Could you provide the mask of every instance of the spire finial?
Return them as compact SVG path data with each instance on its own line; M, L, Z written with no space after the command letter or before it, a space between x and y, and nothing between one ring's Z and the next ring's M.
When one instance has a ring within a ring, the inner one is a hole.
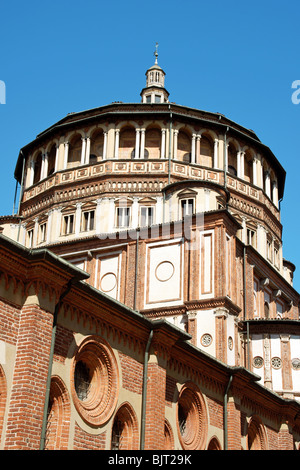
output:
M157 63L158 53L158 44L156 41L155 52L154 51L155 59L155 65L157 65L158 61Z

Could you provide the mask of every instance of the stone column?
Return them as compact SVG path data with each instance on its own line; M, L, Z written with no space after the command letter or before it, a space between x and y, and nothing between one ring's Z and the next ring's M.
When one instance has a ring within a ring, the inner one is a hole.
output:
M64 145L64 169L68 168L67 167L68 161L69 143L70 142L65 142Z
M101 206L102 198L98 198L96 202L97 204L95 214L96 234L100 234L101 232Z
M119 153L119 137L120 131L119 129L115 129L115 141L114 158L117 159L118 159Z
M245 152L240 152L240 178L244 179L245 177Z
M135 157L133 158L138 159L140 158L140 129L136 129L136 133L135 150Z
M85 163L88 164L89 164L90 154L90 146L91 144L89 136L86 140L86 148Z
M59 150L59 145L57 145L56 148L55 164L55 172L57 172L58 168Z
M257 185L257 162L256 155L253 159L253 184L256 185Z
M237 177L240 178L241 178L241 153L239 150L237 153Z
M278 187L277 182L275 179L272 183L272 200L275 206L278 207Z
M191 150L191 162L193 165L196 161L196 135L194 134L192 135Z
M196 136L196 150L195 163L200 164L200 153L201 147L200 149L201 145L201 136L202 135L198 134Z
M81 165L84 165L85 163L86 147L86 139L84 138L82 138L82 142L81 159Z
M267 172L266 170L265 177L265 190L266 194L270 199L271 197L271 189L270 178L270 174L269 169Z
M103 151L103 159L104 161L107 157L107 139L108 133L106 132L102 133L104 134L104 138Z
M35 166L35 162L36 161L32 160L30 162L30 173L29 186L33 185L34 180Z
M49 153L45 152L42 157L42 164L41 179L43 179L47 177L48 173L48 154Z
M141 135L140 152L140 158L144 159L145 147L145 129L141 129Z
M178 140L178 132L179 132L178 130L174 130L173 135L173 157L176 161L177 157ZM171 136L170 137L171 139Z
M218 139L215 139L214 142L214 149L213 164L213 168L218 169L219 165L218 164Z
M32 247L36 247L38 243L39 226L39 219L37 216L34 220L35 223L34 224L33 241Z

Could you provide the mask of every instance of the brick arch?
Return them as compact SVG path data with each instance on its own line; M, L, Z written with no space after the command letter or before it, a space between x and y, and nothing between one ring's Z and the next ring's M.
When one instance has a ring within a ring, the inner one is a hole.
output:
M127 402L121 405L117 411L113 421L112 427L111 438L111 449L116 450L139 450L139 440L138 423L136 415L131 405Z
M265 431L264 426L261 420L258 416L252 416L248 425L247 434L247 446L248 450L267 450L267 436Z
M192 382L188 381L183 386L179 394L177 406L177 428L179 439L184 450L204 450L206 445L208 426L208 415L204 398L197 385Z
M170 424L168 420L165 419L164 430L164 449L167 450L173 450L174 448L174 437L172 429Z
M208 445L207 450L222 450L221 444L220 444L219 440L215 437L213 437L210 441Z
M68 446L69 428L71 411L70 400L65 384L57 375L51 378L50 395L48 413L47 431L46 438L46 450L67 450Z
M1 443L1 439L3 428L5 411L7 395L7 386L5 373L1 365L0 366L0 441Z

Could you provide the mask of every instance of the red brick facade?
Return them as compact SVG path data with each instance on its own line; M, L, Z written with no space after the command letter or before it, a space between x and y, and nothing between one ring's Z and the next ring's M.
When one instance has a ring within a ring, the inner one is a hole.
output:
M187 341L190 336L162 320L150 320L101 294L80 281L82 273L50 256L47 261L39 259L39 270L47 269L52 279L44 289L31 281L33 259L25 249L20 253L15 252L14 261L21 265L18 274L2 264L1 291L0 323L5 326L1 340L6 344L6 355L0 370L0 425L2 449L39 449L42 441L43 412L46 390L54 307L63 291L62 284L56 286L57 295L53 296L55 272L57 281L64 279L65 287L69 278L79 279L64 300L59 311L54 350L45 442L45 449L139 449L141 435L144 359L144 354L150 331L154 330L154 338L149 351L145 415L145 449L153 450L208 449L224 449L227 441L227 449L296 449L300 441L299 404L293 401L286 401L257 384L254 374L241 367L229 367L207 355ZM89 371L89 396L85 400L77 396L75 365L81 360ZM22 298L22 302L12 306L12 285L15 289L22 285L22 296L15 297L15 301ZM2 236L1 257L15 246ZM226 386L233 373L233 380L224 404ZM220 342L224 335L220 326ZM80 399L84 409L77 406Z

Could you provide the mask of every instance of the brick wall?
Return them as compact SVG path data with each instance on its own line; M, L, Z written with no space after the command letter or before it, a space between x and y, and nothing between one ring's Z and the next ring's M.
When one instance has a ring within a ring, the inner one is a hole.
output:
M40 442L46 384L51 338L53 316L49 312L43 311L38 305L29 305L23 307L20 314L19 333L16 348L16 357L14 369L11 394L8 414L5 445L5 449L38 449Z
M74 450L105 450L106 436L106 432L102 432L101 434L90 434L85 431L79 427L77 423L75 425L75 431L73 447Z

